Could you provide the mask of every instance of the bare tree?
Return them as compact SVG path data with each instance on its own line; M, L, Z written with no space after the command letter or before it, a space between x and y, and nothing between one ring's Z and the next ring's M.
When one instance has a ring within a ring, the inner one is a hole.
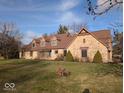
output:
M69 31L73 33L77 33L82 29L80 28L84 28L88 29L88 27L87 23L73 23L73 24L68 26L68 28L72 31Z
M115 7L116 6L120 7L121 5L122 7L123 1L124 0L97 0L97 3L98 1L102 3L98 4L100 3L95 4L95 6L92 1L93 0L87 0L87 4L88 8L87 6L88 10L87 14L90 15L95 15L93 16L101 15L107 12L111 9Z
M22 35L19 31L14 24L10 23L1 23L0 26L0 52L3 56L5 59L12 58L17 58L19 56L19 52L21 44Z
M123 58L123 32L119 30L123 27L122 24L123 23L112 23L114 24L110 24L109 30L110 29L114 32L113 35L113 61L118 62L122 62Z

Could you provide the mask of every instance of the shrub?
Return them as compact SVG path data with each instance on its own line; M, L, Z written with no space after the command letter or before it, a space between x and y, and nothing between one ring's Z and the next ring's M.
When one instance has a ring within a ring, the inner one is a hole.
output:
M58 55L56 59L54 60L59 61L63 61L64 60L64 56L62 55Z
M94 64L95 63L99 63L102 62L102 56L100 52L98 51L97 51L93 59Z
M74 59L75 62L80 62L80 59L76 57Z
M70 75L72 73L66 69L62 67L58 67L58 69L56 71L57 76L62 77L62 76L66 76L66 77Z
M72 55L70 51L69 50L66 56L66 61L73 62L74 60Z

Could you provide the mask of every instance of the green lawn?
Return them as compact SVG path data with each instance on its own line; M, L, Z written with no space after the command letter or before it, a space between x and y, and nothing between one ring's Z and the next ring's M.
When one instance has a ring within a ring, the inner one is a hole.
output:
M123 86L122 77L122 65L116 64L106 64L86 63L66 62L41 61L35 60L20 60L14 59L16 60L0 60L0 93L84 93L82 92L86 89L89 89L90 93L122 93L122 84ZM67 77L60 77L60 78L56 76L56 70L58 66L61 66L65 68L70 71L71 71L71 75ZM7 83L15 83L15 90L4 90L4 84Z

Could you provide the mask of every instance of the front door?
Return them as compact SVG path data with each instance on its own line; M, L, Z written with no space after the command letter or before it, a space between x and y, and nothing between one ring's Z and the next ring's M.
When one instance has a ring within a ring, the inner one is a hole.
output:
M83 62L87 62L88 61L87 54L87 49L82 49L81 52L82 60Z

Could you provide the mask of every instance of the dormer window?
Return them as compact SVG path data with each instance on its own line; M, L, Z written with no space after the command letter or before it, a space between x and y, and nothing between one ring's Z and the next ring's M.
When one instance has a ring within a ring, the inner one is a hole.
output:
M40 46L43 47L45 47L46 43L45 39L43 37L40 42Z
M57 46L57 38L55 37L54 36L51 40L51 46Z
M36 47L36 41L34 39L32 42L32 48Z
M40 47L44 47L46 43L44 42L46 41L41 41L40 45L42 46Z
M35 47L35 43L33 43L32 45L33 49Z
M51 42L51 46L57 46L57 40L52 40Z

